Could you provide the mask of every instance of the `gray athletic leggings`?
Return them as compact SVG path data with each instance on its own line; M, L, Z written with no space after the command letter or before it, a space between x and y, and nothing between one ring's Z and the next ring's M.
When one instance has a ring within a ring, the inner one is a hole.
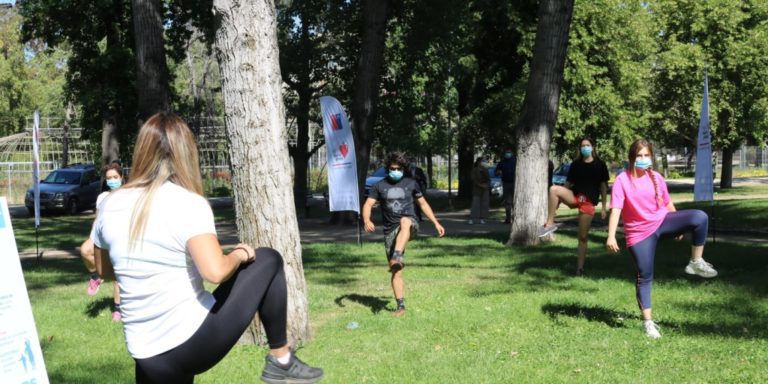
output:
M213 292L216 302L199 328L188 340L173 349L152 357L143 359L135 359L135 376L137 384L162 383L193 383L195 375L206 371L219 362L235 344L258 312L265 329L270 348L278 348L286 345L286 307L287 294L282 257L277 251L267 248L258 248L254 262L240 267L232 277L222 284Z
M631 255L636 265L637 272L636 289L637 300L641 310L651 308L651 290L655 256L658 240L663 237L677 236L692 231L692 245L697 246L704 245L708 230L708 216L702 210L683 210L668 213L660 226L654 234L628 248Z

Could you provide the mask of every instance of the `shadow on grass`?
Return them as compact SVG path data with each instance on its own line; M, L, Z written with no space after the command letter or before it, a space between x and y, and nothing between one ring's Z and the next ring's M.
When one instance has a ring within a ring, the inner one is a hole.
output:
M109 297L105 297L100 299L89 302L84 312L88 316L92 318L97 317L99 313L100 313L106 309L110 309L111 304L114 298Z
M639 317L623 312L616 311L598 306L586 306L578 304L556 304L550 303L542 306L542 312L548 315L549 319L555 322L559 322L558 318L561 316L567 316L577 318L583 318L589 321L604 323L610 327L615 328L625 327L624 321L627 319L635 319Z
M50 249L72 249L78 246L88 237L93 221L93 216L89 214L79 214L72 216L67 216L61 215L49 217L44 217L38 230L38 240L41 250ZM19 250L31 249L35 249L35 231L33 218L14 218L13 223L16 243Z
M84 291L87 283L87 273L81 260L77 259L47 259L43 258L39 263L34 259L25 259L21 260L22 269L25 273L26 286L28 291L38 290L42 290L62 285L76 284L82 282Z
M370 309L373 314L377 314L386 308L389 301L381 298L367 295L352 294L349 294L338 297L334 301L340 308L345 306L343 302L344 300L348 300L362 305L370 308Z
M48 368L48 377L51 383L67 383L90 384L101 384L107 382L120 382L114 373L127 371L125 364L111 363L107 363L97 359L94 362L86 364L80 364L74 369L71 367L64 367L53 370ZM102 372L102 374L94 374L94 372Z

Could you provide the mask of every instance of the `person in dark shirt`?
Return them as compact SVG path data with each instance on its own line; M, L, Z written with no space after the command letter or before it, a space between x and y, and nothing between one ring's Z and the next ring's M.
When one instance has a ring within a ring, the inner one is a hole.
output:
M419 205L423 213L433 224L440 237L444 236L445 231L436 218L431 208L425 199L420 186L413 178L402 176L409 171L407 167L408 163L403 153L399 152L388 153L386 165L388 176L372 186L362 209L362 215L365 231L372 232L376 229L371 219L372 206L378 201L380 205L384 227L385 252L388 259L391 275L391 283L397 306L394 315L401 316L405 314L404 293L404 285L402 275L402 271L404 267L404 253L409 240L417 234L419 226L414 209L415 204Z
M554 221L558 204L562 203L571 208L578 208L579 213L578 218L579 225L578 234L578 254L576 274L580 276L583 272L587 246L588 232L595 213L595 206L598 202L602 202L601 218L605 220L607 214L606 203L609 176L606 164L596 156L594 140L590 138L585 138L580 141L579 150L579 157L571 164L566 181L566 186L552 186L549 190L548 211L547 221L541 229L539 235L541 237L548 235L558 229Z
M514 202L515 178L516 159L511 148L506 148L503 154L503 159L497 164L495 172L496 176L501 176L502 180L503 194L503 201L505 209L505 219L504 223L508 224L511 223L511 215Z

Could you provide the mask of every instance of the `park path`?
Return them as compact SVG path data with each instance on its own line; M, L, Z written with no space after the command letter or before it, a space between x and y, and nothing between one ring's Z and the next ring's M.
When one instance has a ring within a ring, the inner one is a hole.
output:
M356 226L352 224L347 225L329 224L327 218L300 218L298 221L301 240L303 244L330 242L341 242L356 243L358 239L358 231ZM438 219L446 230L446 236L480 236L497 235L503 239L511 228L499 220L489 220L484 224L476 224L472 225L468 224L469 210L464 210L436 212ZM768 238L768 232L763 231L745 232L736 232L718 228L716 235L717 241L740 242L765 242ZM217 222L216 227L221 244L227 248L239 243L235 226L233 222ZM79 258L79 249L46 249L42 252L44 258ZM359 234L361 242L376 242L383 243L382 225L377 225L375 233L367 233L363 231ZM742 178L735 180L734 184L739 186L754 185L768 185L768 177L763 178ZM670 189L680 190L693 189L693 179L669 180ZM420 223L419 237L431 237L438 236L433 226L428 220ZM562 232L575 232L576 226L575 218L560 220ZM212 207L226 207L232 205L232 198L210 198ZM23 206L14 206L12 210L11 216L23 216L27 213ZM607 221L601 221L598 215L592 225L597 229L607 229ZM35 258L35 250L20 250L21 258ZM447 194L444 191L430 190L429 195ZM501 208L495 208L496 217L503 215ZM378 222L379 213L374 213L374 221ZM324 201L315 201L315 204L324 204Z

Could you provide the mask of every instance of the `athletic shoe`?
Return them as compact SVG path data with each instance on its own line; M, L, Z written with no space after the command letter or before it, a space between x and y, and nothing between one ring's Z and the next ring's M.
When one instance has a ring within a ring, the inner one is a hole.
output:
M485 224L486 223L485 220L481 219L480 222L480 224Z
M404 267L404 259L402 255L397 255L399 256L393 256L389 261L389 271L393 273L403 269Z
M397 307L397 308L393 314L393 316L397 317L401 317L405 315L406 311L406 308L404 307Z
M470 219L468 222L469 225L473 225L474 223L474 221Z
M577 269L575 275L575 276L580 277L584 276L585 272L584 274L584 269Z
M659 331L659 327L651 320L645 320L643 324L646 335L647 336L651 338L656 339L661 338L661 335Z
M547 226L542 226L539 231L538 237L543 237L553 233L554 232L558 229L557 225L551 225L553 226L545 227Z
M118 311L113 311L112 314L112 321L115 322L120 322L121 320L121 313Z
M88 283L87 292L88 296L92 296L96 295L103 281L100 277L96 279L90 278Z
M303 362L293 353L291 353L290 361L286 365L280 364L276 357L269 354L265 357L265 365L261 375L261 380L270 384L278 384L295 383L299 384L310 383L314 383L323 378L323 369L312 367Z
M685 268L685 273L693 275L697 275L706 278L711 278L717 276L717 272L710 263L706 262L703 258L698 261L691 260Z

